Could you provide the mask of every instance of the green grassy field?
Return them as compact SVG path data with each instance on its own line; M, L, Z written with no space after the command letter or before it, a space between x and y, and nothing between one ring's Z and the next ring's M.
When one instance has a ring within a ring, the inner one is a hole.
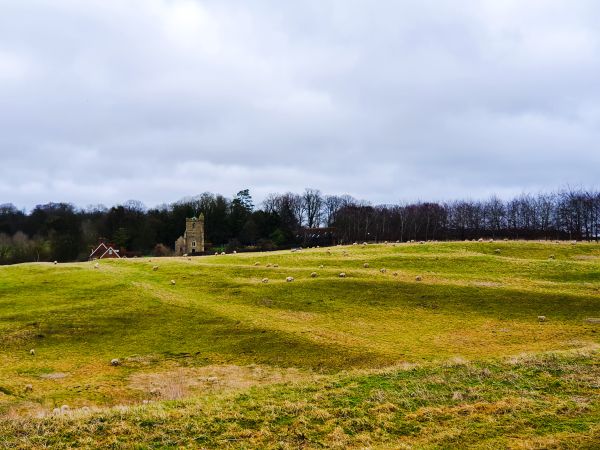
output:
M52 265L43 263L0 267L0 448L181 448L589 448L600 448L600 322L600 279L600 244L509 242L481 243L467 242L354 246L192 258L144 258L124 260Z

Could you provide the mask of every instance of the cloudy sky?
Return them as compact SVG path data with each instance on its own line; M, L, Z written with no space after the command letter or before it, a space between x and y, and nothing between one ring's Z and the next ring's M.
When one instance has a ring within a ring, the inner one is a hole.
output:
M150 206L211 190L229 196L247 187L258 201L269 192L300 191L310 186L328 193L347 193L376 203L409 200L442 200L457 197L483 198L495 192L502 196L573 186L597 187L600 163L600 3L595 0L497 0L409 1L305 0L296 2L239 0L0 0L0 202L25 207L51 201L69 201L81 206L100 203L110 205L136 198Z

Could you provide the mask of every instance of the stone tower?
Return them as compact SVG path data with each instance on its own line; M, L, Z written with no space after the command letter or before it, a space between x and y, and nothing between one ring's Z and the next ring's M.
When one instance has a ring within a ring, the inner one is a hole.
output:
M190 218L186 218L186 228L183 236L177 239L175 243L175 251L176 255L201 253L205 251L204 242L205 244L204 235L204 217L202 213L198 218L194 217Z

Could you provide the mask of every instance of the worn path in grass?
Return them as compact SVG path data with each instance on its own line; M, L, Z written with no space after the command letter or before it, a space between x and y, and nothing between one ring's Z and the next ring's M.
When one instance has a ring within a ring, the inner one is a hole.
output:
M92 263L66 264L27 264L0 268L0 411L6 431L22 420L54 421L53 409L67 403L70 408L102 408L117 405L142 405L135 414L155 414L158 403L171 399L187 399L182 414L192 414L200 400L219 403L224 396L248 395L260 405L281 402L343 377L350 385L367 376L362 372L416 364L436 374L413 375L415 384L422 375L423 395L428 396L428 376L443 377L448 361L469 361L501 372L510 356L585 349L586 355L575 368L579 377L597 380L597 346L600 325L586 319L600 317L600 245L593 244L500 242L492 243L444 243L353 246L266 253L188 258L145 258L101 262L97 270ZM352 430L345 421L327 417L327 425L311 445L333 445L337 432L340 445L364 445L364 440L390 442L396 432L381 432ZM459 405L474 405L478 399L445 387L439 401L432 390L427 406L445 411L453 428L462 426L452 417L464 414ZM597 397L579 392L587 400L580 414L594 418L598 411ZM331 399L320 403L310 396L302 400L304 406L331 412ZM395 422L407 420L408 410L390 400ZM223 431L218 426L206 437L206 445L214 447ZM274 427L261 445L275 444L282 429ZM380 387L386 399L396 396L399 386ZM581 444L594 434L587 425L580 429ZM499 431L489 435L493 442L511 443ZM408 441L428 445L414 433ZM59 443L60 426L52 424L56 439ZM516 387L509 398L524 398ZM519 430L528 437L536 426ZM120 366L110 366L111 358L120 358ZM257 425L247 430L256 440ZM593 380L581 391L593 390ZM286 276L294 276L295 282L285 283ZM287 387L282 391L270 391L279 385ZM367 413L361 406L352 414ZM108 409L93 413L112 415Z

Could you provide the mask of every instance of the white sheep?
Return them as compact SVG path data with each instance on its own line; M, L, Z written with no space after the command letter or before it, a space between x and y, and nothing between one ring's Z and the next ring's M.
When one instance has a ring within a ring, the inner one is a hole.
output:
M171 285L175 285L176 284L175 280L172 280L170 281Z
M261 264L259 262L255 262L254 265L254 266L258 266Z
M381 268L380 271L382 273L386 273L387 269L383 268Z
M118 358L114 358L110 360L112 361L110 362L112 366L119 366L120 364L120 360Z
M286 282L292 282L294 281L294 277L289 276L286 278Z
M339 274L340 279L341 278L345 278L346 277L346 273L343 272Z
M539 322L545 322L547 320L546 316L543 316L541 315L537 317Z
M369 266L370 268L369 263L364 263L363 266L365 268L369 268Z
M154 267L153 265L153 271L157 271L159 267L155 265Z
M95 269L98 269L99 267L99 263L95 263L94 266Z
M419 282L422 281L422 276L419 275L415 277L415 281Z
M269 279L267 278L263 278L262 281L262 283L268 283L269 281Z
M35 349L31 349L29 353L30 353L31 356L35 356Z
M317 273L316 272L312 272L310 276L313 278L317 277Z

